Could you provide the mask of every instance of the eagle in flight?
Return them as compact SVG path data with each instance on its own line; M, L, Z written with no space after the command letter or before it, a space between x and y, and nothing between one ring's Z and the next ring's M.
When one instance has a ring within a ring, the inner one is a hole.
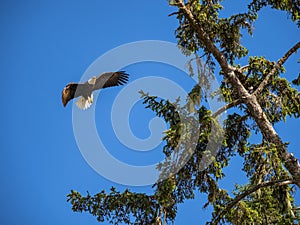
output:
M129 75L124 71L120 71L116 72L106 72L102 74L97 77L93 77L86 82L84 83L70 83L63 89L62 94L62 102L64 106L65 107L70 100L74 98L80 97L76 103L77 107L83 110L88 109L91 105L93 101L93 91L100 89L109 87L122 85L126 83L127 83Z

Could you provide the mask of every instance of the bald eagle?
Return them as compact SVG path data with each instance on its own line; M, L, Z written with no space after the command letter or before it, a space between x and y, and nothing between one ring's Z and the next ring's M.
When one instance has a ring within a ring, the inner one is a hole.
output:
M86 82L84 83L70 83L63 89L62 94L62 101L64 108L70 100L74 98L80 97L78 101L76 103L77 107L83 110L84 110L90 107L93 101L93 91L100 89L109 87L122 85L126 83L128 81L128 77L129 75L124 71L120 71L116 72L106 72L102 74L97 77L93 77Z

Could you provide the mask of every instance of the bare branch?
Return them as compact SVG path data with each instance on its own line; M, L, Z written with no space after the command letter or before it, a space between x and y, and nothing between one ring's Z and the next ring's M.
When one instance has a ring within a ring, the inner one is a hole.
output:
M169 17L175 15L180 14L178 12L174 12L172 13L171 13L168 15Z
M237 99L220 108L214 113L213 113L212 117L215 118L228 109L238 105L242 103L242 100L241 99Z
M236 72L241 73L242 75L243 72L248 70L249 66L250 65L246 65L239 68L236 68Z
M255 90L253 94L257 96L264 88L268 83L270 79L276 72L287 60L290 56L300 48L300 42L296 43L291 49L289 49L281 59L279 59L277 63L274 67L270 72L260 84L258 88Z
M295 180L289 179L284 179L286 180L269 181L261 183L247 190L241 194L237 196L226 206L224 210L222 210L220 214L209 224L212 225L217 225L218 223L229 211L231 209L240 201L247 196L260 189L261 188L267 187L270 186L280 186L297 183Z

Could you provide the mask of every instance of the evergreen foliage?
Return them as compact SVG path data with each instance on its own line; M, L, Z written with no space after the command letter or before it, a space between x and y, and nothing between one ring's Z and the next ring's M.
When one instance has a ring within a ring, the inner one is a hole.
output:
M242 31L245 28L250 35L253 31L253 24L262 8L269 6L275 10L285 10L289 18L300 26L299 0L253 0L248 6L247 12L229 16L228 18L220 18L219 14L222 9L222 1L212 0L190 0L185 2L181 0L173 0L168 3L178 9L173 15L177 17L179 25L175 32L178 44L185 54L194 54L197 61L197 72L190 67L190 75L198 75L199 83L191 91L185 106L179 106L177 102L172 102L142 93L145 106L164 119L169 125L164 138L166 144L162 150L166 157L165 161L158 166L161 176L168 174L168 178L160 180L153 187L153 194L137 193L126 190L121 193L112 188L109 193L103 191L92 196L88 193L85 197L73 190L68 196L74 212L88 212L97 217L99 222L108 221L114 224L171 224L176 220L177 206L194 197L197 192L207 194L207 202L203 207L213 206L212 219L206 224L220 224L224 223L235 224L299 224L300 214L293 197L300 183L300 164L288 150L288 143L283 143L278 135L273 133L272 126L281 121L285 121L287 116L296 118L300 116L300 93L293 85L299 85L299 75L291 82L281 76L285 71L283 64L300 46L300 42L294 45L277 63L260 56L249 56L248 51L241 43ZM223 80L220 91L228 105L218 113L213 113L202 104L205 100L206 78L199 73L204 65L208 67L207 71L215 71L218 63ZM225 175L223 169L230 165L230 160L237 156L243 159L243 170L248 180L247 185L236 185L233 194L219 187L219 182ZM214 144L207 150L208 142L221 136L221 132L225 132L220 149L213 149ZM224 123L224 131L221 131L218 117L224 110L229 110L227 118ZM261 142L252 144L249 138L252 133L260 133L262 137ZM237 59L248 57L248 65L238 65ZM188 158L184 165L180 165L180 171L176 169L181 158ZM192 131L187 124L194 124L197 122L197 133ZM189 142L194 142L196 149L192 151L186 151L191 147ZM174 168L173 154L178 158ZM219 129L212 132L212 124ZM212 162L208 165L202 165L207 161Z

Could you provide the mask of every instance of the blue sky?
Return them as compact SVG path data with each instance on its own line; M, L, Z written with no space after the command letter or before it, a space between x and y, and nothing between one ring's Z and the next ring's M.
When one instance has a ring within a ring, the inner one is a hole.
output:
M2 155L0 162L2 204L0 214L1 224L13 225L22 223L35 225L40 224L98 224L95 218L87 214L73 213L70 204L66 202L66 196L72 188L84 194L87 190L92 194L104 189L108 190L113 185L122 190L126 187L106 180L94 171L86 162L77 147L72 128L72 104L63 109L61 101L61 91L67 83L79 80L91 63L106 52L120 45L135 41L146 40L159 40L175 42L174 31L177 27L176 18L166 16L175 10L168 6L166 1L157 0L149 1L132 0L128 1L102 1L98 0L78 1L37 0L19 1L12 0L8 2L1 2L0 10L1 48L0 54L1 76L3 80L0 85L1 101L1 146ZM264 10L255 24L254 37L244 36L243 41L250 51L250 55L261 55L276 61L293 45L299 40L300 33L295 24L287 20L287 14ZM118 148L117 154L121 159L130 161L133 154L128 148L119 148L120 144L116 142L111 128L107 128L111 103L120 89L115 89L101 93L101 104L97 104L97 126L106 136L106 142L112 151ZM126 70L131 74L130 82L140 77L160 74L181 83L180 73L173 68L151 63L128 66ZM209 210L201 210L205 200L199 195L197 201L180 206L177 224L189 221L189 224L203 224L209 216ZM290 149L300 158L299 150L299 120L289 120L284 124L277 125L276 129L285 141L291 141ZM148 119L154 116L149 110L145 110L141 104L137 104L131 112L137 114L136 119L131 119L132 130L142 139L150 134L147 128ZM242 165L236 159L227 170L227 177L223 184L228 187L241 180L239 170ZM292 56L286 64L288 78L295 78L300 66L296 64L297 56ZM236 12L247 7L239 1L224 1L227 13ZM131 190L144 192L149 191L150 187L135 187ZM181 84L187 89L191 88L190 80ZM161 157L159 152L151 160ZM145 158L138 156L144 163ZM300 203L299 192L297 198Z

